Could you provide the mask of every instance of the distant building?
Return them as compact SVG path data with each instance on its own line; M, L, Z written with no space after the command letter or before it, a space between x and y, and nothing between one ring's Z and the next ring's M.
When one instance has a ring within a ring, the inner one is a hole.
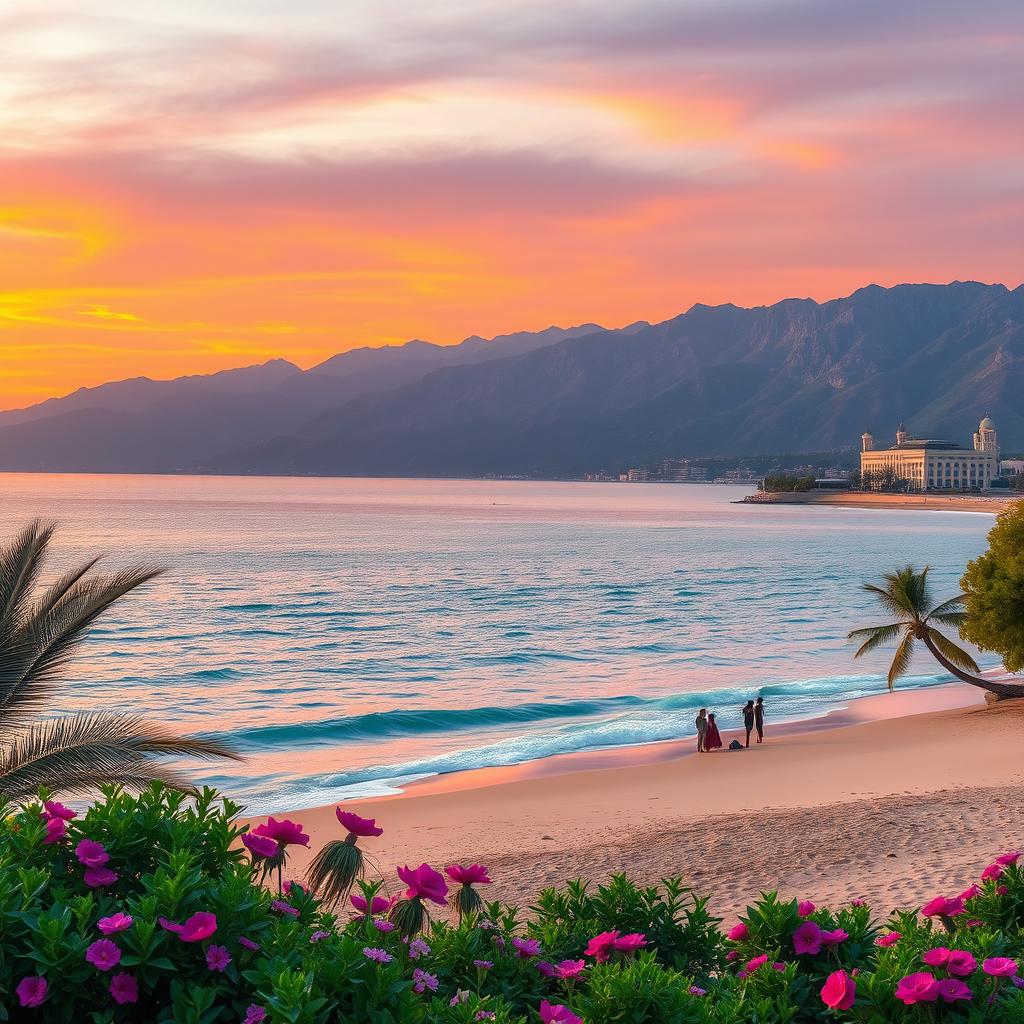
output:
M1008 459L1000 461L1000 471L1002 475L1011 477L1020 474L1024 474L1024 459Z
M661 478L666 481L680 482L687 481L703 481L707 479L707 468L700 466L695 466L688 460L674 460L670 459L664 461L661 468Z
M649 480L649 474L646 469L638 468L628 470L627 479L630 482L644 482Z
M986 415L973 437L973 447L969 449L947 440L912 438L902 422L896 432L896 444L886 449L875 449L872 434L865 432L862 436L861 473L866 479L901 481L911 490L927 490L988 488L999 473L998 441L995 425Z

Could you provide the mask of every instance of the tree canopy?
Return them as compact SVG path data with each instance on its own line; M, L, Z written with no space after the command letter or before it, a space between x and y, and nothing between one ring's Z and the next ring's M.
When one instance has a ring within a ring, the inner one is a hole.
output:
M981 556L969 563L961 582L964 595L965 618L960 627L961 636L979 648L1000 654L1008 672L1020 672L1024 667L1024 500L1001 513L989 535L989 549Z

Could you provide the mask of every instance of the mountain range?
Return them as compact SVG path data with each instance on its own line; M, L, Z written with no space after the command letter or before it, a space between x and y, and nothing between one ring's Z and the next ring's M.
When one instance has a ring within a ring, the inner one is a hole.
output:
M938 436L966 442L983 414L994 417L1004 450L1024 450L1024 288L955 281L946 285L869 286L828 303L796 298L757 308L699 305L665 322L608 329L593 323L440 346L417 340L401 346L353 349L305 371L280 358L258 366L166 381L139 378L109 383L0 415L0 470L200 473L446 476L510 475L569 476L674 457L814 451L855 446L866 428L884 442L902 418L917 436Z

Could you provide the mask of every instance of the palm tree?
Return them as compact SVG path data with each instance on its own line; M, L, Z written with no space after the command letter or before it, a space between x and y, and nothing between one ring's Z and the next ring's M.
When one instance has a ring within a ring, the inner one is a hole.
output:
M912 564L883 575L884 586L864 583L863 589L875 595L886 610L898 619L888 624L858 629L848 633L848 640L863 641L853 657L858 658L884 644L899 640L888 674L888 686L892 691L897 680L907 673L916 640L921 640L946 671L963 681L986 690L992 699L1024 696L1024 685L990 680L978 675L980 670L972 656L939 631L934 624L959 628L965 617L962 594L931 608L933 599L928 581L929 566L918 572Z
M66 573L46 588L40 587L40 577L55 526L32 522L7 547L0 547L0 796L15 799L33 796L40 787L63 793L87 793L104 783L118 783L137 790L156 780L189 792L194 789L171 768L155 759L154 755L183 755L195 757L240 759L240 755L224 744L174 735L134 714L122 712L52 715L54 697L70 663L93 623L118 600L162 573L162 569L140 566L127 568L108 576L94 573L96 558Z

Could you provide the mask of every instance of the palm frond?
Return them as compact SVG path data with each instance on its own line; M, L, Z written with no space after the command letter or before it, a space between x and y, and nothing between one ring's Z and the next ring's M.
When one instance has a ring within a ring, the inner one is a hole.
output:
M146 722L138 716L126 714L79 714L39 722L15 736L0 756L0 794L12 798L28 797L43 786L55 792L78 794L90 792L100 784L117 783L133 789L143 788L151 782L159 780L174 788L191 792L194 788L182 779L173 768L154 760L153 756L182 755L206 759L219 758L241 759L241 755L229 746L213 741L178 736Z
M76 586L95 566L100 558L93 558L74 569L70 570L57 579L44 593L32 608L31 616L40 619L51 612L59 603L76 593Z
M887 685L890 690L894 689L896 681L908 671L912 658L915 636L909 631L896 649L887 677Z
M0 645L13 636L31 599L35 582L44 562L48 545L55 529L55 524L44 525L36 519L23 529L10 544L0 550Z
M52 694L52 686L76 651L91 624L119 599L164 572L158 567L135 566L123 570L110 577L98 577L80 581L46 613L38 617L30 617L8 644L0 645L0 723L9 729L13 718L41 707Z
M907 628L906 623L898 622L879 626L863 628L851 631L847 636L848 640L857 641L863 639L865 640L854 654L854 658L859 658L880 646L891 642L897 638L901 632Z
M928 633L929 638L942 655L951 663L962 670L975 674L980 673L980 668L970 654L934 628L929 628Z
M961 626L966 617L964 605L966 594L960 594L934 607L925 618L925 622L933 620L941 624L958 628Z

